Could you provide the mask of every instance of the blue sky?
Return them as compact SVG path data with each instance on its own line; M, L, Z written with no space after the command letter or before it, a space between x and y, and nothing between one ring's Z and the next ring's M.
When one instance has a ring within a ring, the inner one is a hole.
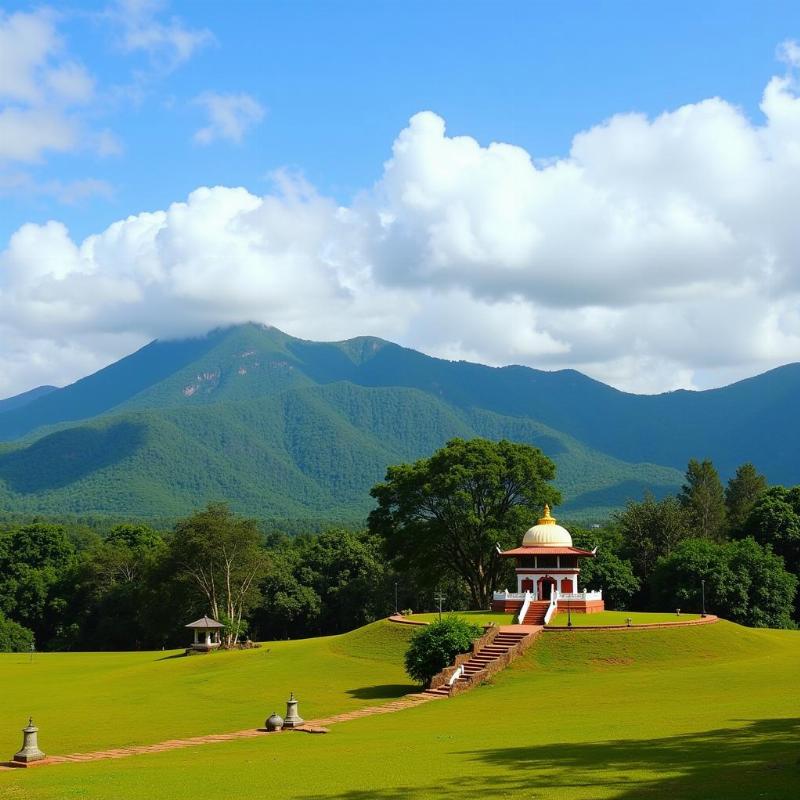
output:
M715 386L800 358L799 275L793 211L800 172L792 144L800 134L796 73L800 66L800 5L796 2L378 2L202 2L112 0L51 5L3 1L0 23L0 396L41 383L67 383L156 336L194 335L216 325L256 319L313 339L375 334L445 357L579 370L633 392Z
M123 50L118 44L119 28L102 16L109 3L61 4L59 28L69 49L97 78L99 99L91 114L120 141L121 154L102 158L89 152L51 155L29 169L39 181L97 179L109 183L110 194L79 203L10 194L0 200L3 241L23 222L59 218L79 239L128 214L164 207L199 185L243 185L258 193L267 190L269 173L283 166L303 173L316 187L344 202L379 179L393 139L415 112L430 109L447 119L449 133L471 135L483 144L498 140L520 145L540 160L567 153L573 135L618 112L641 111L650 115L717 94L757 117L761 90L775 70L777 44L800 33L800 5L795 2L441 2L353 0L346 2L174 2L163 5L157 18L167 21L176 14L187 29L208 31L212 37L183 64L167 69L167 57ZM265 109L265 118L238 143L222 139L205 148L191 141L205 119L194 98L206 91L251 94ZM112 95L136 82L135 72L147 74L138 104ZM40 4L4 2L5 11L36 9Z

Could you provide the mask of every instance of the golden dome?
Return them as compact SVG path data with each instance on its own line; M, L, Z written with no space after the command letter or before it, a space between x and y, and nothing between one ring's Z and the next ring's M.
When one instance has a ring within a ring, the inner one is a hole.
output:
M556 519L551 516L549 506L545 504L543 517L539 519L537 524L529 529L525 534L522 541L522 547L572 547L572 541L571 536L565 528L556 524Z

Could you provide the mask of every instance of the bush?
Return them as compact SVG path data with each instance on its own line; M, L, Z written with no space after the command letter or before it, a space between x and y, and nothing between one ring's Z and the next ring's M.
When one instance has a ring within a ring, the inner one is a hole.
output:
M28 652L33 642L33 635L31 631L23 626L6 618L4 615L0 614L0 652Z
M405 668L410 677L426 685L433 676L452 663L455 656L469 651L473 640L479 637L482 632L479 627L456 615L449 615L443 619L432 623L414 634L405 657Z

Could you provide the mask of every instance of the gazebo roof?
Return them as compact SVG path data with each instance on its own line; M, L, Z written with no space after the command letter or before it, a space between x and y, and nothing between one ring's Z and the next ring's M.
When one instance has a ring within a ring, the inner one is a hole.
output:
M224 628L225 626L219 622L211 618L206 616L186 625L186 628L206 630L220 628Z

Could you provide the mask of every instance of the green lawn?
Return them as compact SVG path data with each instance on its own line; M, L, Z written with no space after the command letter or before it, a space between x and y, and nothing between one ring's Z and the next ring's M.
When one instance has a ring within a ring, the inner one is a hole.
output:
M21 728L31 714L41 729L42 747L56 754L155 742L182 736L231 731L260 726L272 711L285 712L285 701L291 690L299 697L301 714L310 718L353 709L399 696L415 688L404 672L402 658L413 628L383 621L341 636L267 643L259 649L184 657L181 652L91 653L38 653L31 662L29 655L0 654L0 761L18 750Z
M514 624L515 618L513 614L507 613L498 613L478 611L459 611L455 612L443 612L443 617L451 613L469 620L477 625L487 625L491 623L498 625L503 625ZM437 611L430 613L421 613L410 615L410 619L428 622L436 620L440 617Z
M593 614L572 613L572 620L573 626L588 627L612 625L626 625L629 617L632 621L632 625L684 622L700 618L699 614L683 614L679 616L674 613L657 613L614 611L605 611ZM568 622L568 614L564 612L558 612L551 621L549 625L560 626L566 626Z
M723 621L714 625L642 631L633 636L614 632L576 630L568 634L543 634L524 656L488 684L464 695L396 713L333 725L329 736L312 736L294 733L118 760L0 774L0 798L12 800L112 800L156 797L171 800L233 796L246 800L273 796L310 800L393 800L427 798L534 798L544 800L637 800L655 798L674 800L792 800L800 795L800 693L797 688L800 641L799 632L750 630ZM317 649L316 669L333 685L314 689L335 706L335 665L342 658L353 668L359 659L339 651L358 643L342 637L272 652L275 660L295 658L295 681L312 680L303 674L312 662L296 660L300 648ZM83 719L111 719L121 727L130 713L128 696L99 698L96 693L81 713ZM383 625L357 633L363 646L375 636L389 638L390 646L370 645L371 653L388 654L398 643ZM43 746L60 753L64 729L42 720ZM173 706L148 702L151 721L176 713ZM222 684L230 696L252 691L234 675ZM0 705L4 729L18 727L17 714ZM41 681L43 714L56 700L56 695ZM109 736L108 729L80 734L98 744ZM267 679L258 688L257 698L273 695ZM156 692L152 671L138 673ZM26 703L12 696L14 706L20 710ZM171 691L184 685L176 679Z

